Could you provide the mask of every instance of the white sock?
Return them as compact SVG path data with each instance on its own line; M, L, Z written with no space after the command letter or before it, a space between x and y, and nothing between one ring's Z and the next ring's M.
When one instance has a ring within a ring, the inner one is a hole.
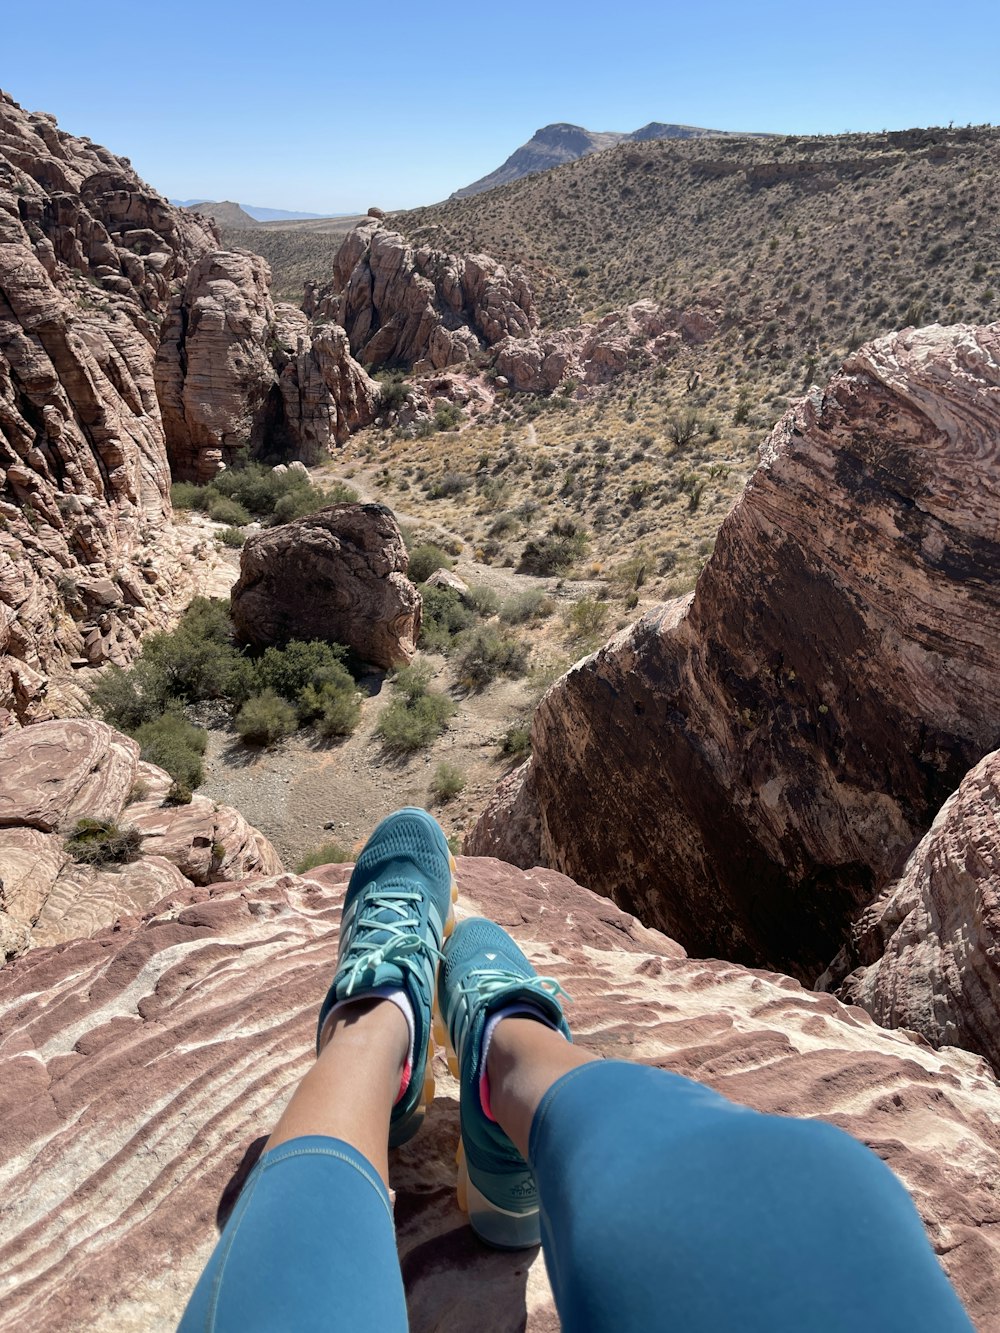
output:
M408 994L403 988L384 985L355 996L349 997L335 1003L324 1021L320 1042L322 1049L323 1039L334 1015L351 1005L375 999L384 999L394 1004L402 1013L406 1021L409 1035L408 1052L397 1100L402 1096L409 1084L412 1072L415 1050L415 1018L411 1001Z

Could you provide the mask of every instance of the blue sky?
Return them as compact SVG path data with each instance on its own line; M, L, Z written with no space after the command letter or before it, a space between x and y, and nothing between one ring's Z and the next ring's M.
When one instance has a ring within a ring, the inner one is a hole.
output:
M78 0L51 0L43 6L7 6L0 30L0 85L28 109L53 112L62 126L124 154L153 186L170 197L232 199L258 205L331 213L432 203L493 169L541 125L564 119L598 130L630 130L656 119L738 130L819 133L1000 120L1000 1L846 0L822 8L802 0L706 0L702 4L626 0L594 7L526 3L403 5L394 0L371 4L180 1L165 6L106 0L97 9Z

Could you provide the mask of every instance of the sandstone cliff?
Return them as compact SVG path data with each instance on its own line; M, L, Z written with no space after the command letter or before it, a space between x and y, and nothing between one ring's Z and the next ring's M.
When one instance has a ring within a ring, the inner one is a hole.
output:
M0 1162L6 1224L0 1244L0 1329L172 1329L214 1241L216 1210L231 1207L235 1175L259 1150L290 1092L312 1060L315 1015L335 961L339 910L350 868L337 865L304 880L290 875L173 893L142 923L26 955L0 971ZM492 860L459 859L459 913L485 913L507 926L541 970L559 976L574 999L567 1010L578 1042L598 1055L643 1061L701 1079L737 1100L768 1111L823 1117L867 1141L911 1190L934 1247L982 1333L1000 1322L1000 1238L996 1223L1000 1090L981 1060L880 1030L863 1012L801 989L794 981L720 962L687 960L678 945L552 871L522 873ZM436 1097L419 1137L392 1156L397 1230L413 1333L554 1329L557 1324L540 1252L504 1255L477 1244L454 1203L459 1090L438 1055Z
M234 810L197 795L185 806L164 803L172 780L164 771L139 759L139 745L99 720L80 720L42 722L28 728L10 730L0 738L0 963L32 947L88 936L122 918L139 915L166 894L207 882L281 871L280 859L268 840ZM125 864L99 866L77 862L65 841L80 819L104 820L139 830L142 853Z
M126 160L58 130L51 116L25 112L0 93L0 722L43 716L48 667L72 659L127 661L142 630L162 623L178 579L179 553L169 535L169 469L152 374L155 346L174 283L183 279L191 263L218 242L206 224L169 206L139 180Z
M471 361L482 349L492 347L505 337L526 337L537 324L531 293L524 276L484 255L454 256L425 247L414 248L376 218L367 218L346 237L336 256L332 281L326 288L308 293L306 311L333 320L347 330L352 354L369 369L400 365L419 370L437 370Z
M173 476L204 482L241 454L278 456L315 462L353 430L375 418L379 389L351 356L344 331L324 324L311 332L307 318L292 306L275 307L270 298L270 269L261 257L246 251L212 251L190 269L184 288L171 302L156 362L156 388L163 415Z
M907 863L902 875L865 911L851 933L851 941L820 983L829 988L838 984L840 997L867 1009L882 1026L914 1029L935 1046L955 1045L981 1053L1000 1071L1000 752L992 752L975 767L948 800Z
M552 866L575 876L678 938L689 950L816 976L844 942L850 922L888 880L969 768L1000 743L1000 468L1000 327L909 330L861 348L827 387L784 416L762 450L760 465L724 526L694 594L650 613L556 683L540 704L533 725L533 758L474 829L466 850Z

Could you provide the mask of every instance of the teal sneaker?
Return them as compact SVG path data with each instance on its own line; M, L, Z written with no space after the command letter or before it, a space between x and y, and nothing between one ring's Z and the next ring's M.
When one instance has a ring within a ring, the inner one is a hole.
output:
M317 1052L326 1019L336 1003L349 999L362 999L376 991L403 989L411 1002L414 1018L413 1052L405 1091L392 1110L389 1143L395 1148L416 1134L435 1092L432 1070L432 1018L436 979L442 944L454 926L455 862L440 826L425 810L404 807L379 823L359 856L349 882L342 915L336 974L320 1011L317 1032Z
M510 936L493 922L477 917L460 922L446 945L438 980L439 1042L446 1045L449 1068L460 1084L460 1125L458 1201L478 1236L495 1248L520 1250L540 1243L539 1204L536 1183L528 1165L502 1128L484 1112L481 1093L481 1069L484 1032L489 1018L500 1009L521 1006L536 1011L571 1041L558 996L566 994L555 979L539 976Z

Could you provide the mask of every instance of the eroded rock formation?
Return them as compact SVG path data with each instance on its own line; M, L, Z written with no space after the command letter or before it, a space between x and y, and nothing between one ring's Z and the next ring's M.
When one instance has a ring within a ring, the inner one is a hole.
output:
M143 630L163 623L179 581L179 552L169 534L169 471L152 373L155 345L173 285L217 239L206 223L169 206L138 179L127 161L58 129L52 116L24 111L0 92L0 722L44 716L47 671L72 659L126 662Z
M974 768L948 800L907 863L902 875L865 911L852 932L851 941L820 984L831 987L840 982L839 997L866 1008L881 1025L916 1030L935 1046L956 1045L980 1053L1000 1071L1000 752L992 752Z
M402 536L390 510L378 504L341 504L253 535L242 548L240 577L232 592L232 618L237 635L246 643L261 646L284 643L291 639L320 639L347 644L361 659L386 668L410 662L414 654L420 626L420 595L406 577L408 558Z
M189 805L164 805L172 780L163 770L139 760L138 744L99 721L80 719L40 723L0 735L0 962L29 948L90 935L121 917L143 912L168 892L188 890L192 885L280 871L282 862L268 840L233 810L196 795ZM142 836L141 857L125 865L101 868L76 862L66 846L66 837L84 817L138 829Z
M347 330L352 354L369 369L400 365L420 371L438 370L471 361L483 348L491 347L506 337L527 337L538 321L525 277L484 255L455 256L426 247L413 247L375 217L363 221L346 237L336 257L332 282L324 289L308 294L308 313L333 319Z
M293 1086L312 1061L315 1014L335 961L339 912L350 866L318 869L308 881L289 875L170 894L146 921L54 949L36 950L0 971L0 1156L6 1224L0 1246L0 1328L45 1332L75 1328L140 1327L151 1333L173 1329L215 1238L216 1208L232 1204L234 1174L262 1145ZM506 925L542 971L559 976L574 999L568 1010L577 1043L602 1056L639 1060L701 1079L737 1100L767 1111L825 1117L870 1144L908 1186L944 1266L980 1330L1000 1322L1000 1240L995 1223L1000 1091L983 1062L957 1049L937 1052L791 980L718 962L686 960L678 945L552 871L519 872L492 860L459 859L459 914L486 914ZM482 1324L483 1291L490 1292L490 1333L557 1327L541 1252L500 1255L475 1242L454 1202L459 1089L436 1056L437 1094L419 1137L391 1156L398 1236L412 1330L463 1333Z
M288 305L274 306L270 296L270 270L263 258L246 251L212 251L191 268L184 289L171 304L156 362L156 382L174 476L203 482L242 454L277 453L314 462L352 431L375 418L379 389L351 356L343 329L324 324L311 331L305 314Z
M1000 327L910 330L862 347L825 389L786 414L762 449L760 465L724 525L694 594L653 611L569 672L544 698L534 717L532 760L501 798L517 820L486 812L466 850L551 865L608 894L700 955L724 956L815 977L842 946L851 921L889 879L969 768L1000 743Z

